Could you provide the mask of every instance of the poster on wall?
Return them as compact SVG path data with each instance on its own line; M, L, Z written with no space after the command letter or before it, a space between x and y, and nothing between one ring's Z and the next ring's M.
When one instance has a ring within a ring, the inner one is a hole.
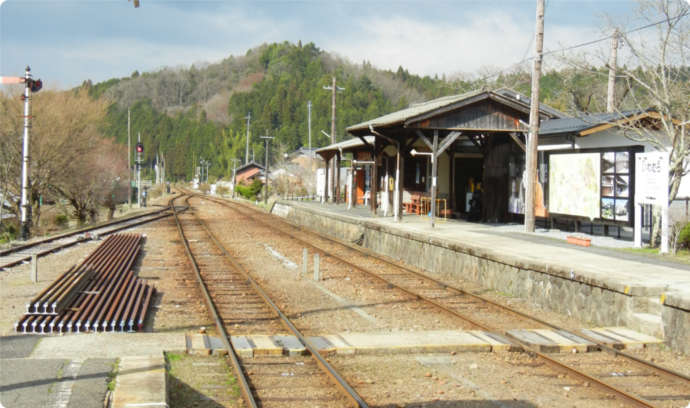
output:
M549 160L549 212L560 214L585 217L592 219L599 218L600 212L601 157L599 153L577 153L575 154L551 154ZM611 202L611 211L616 211Z

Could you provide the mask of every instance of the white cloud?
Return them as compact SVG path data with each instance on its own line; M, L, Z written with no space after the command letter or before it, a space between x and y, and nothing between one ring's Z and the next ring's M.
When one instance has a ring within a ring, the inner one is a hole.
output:
M377 67L396 70L398 66L406 67L410 72L423 75L446 74L461 72L475 72L484 67L494 67L507 68L524 58L533 55L534 21L519 22L510 15L502 13L494 13L490 15L469 16L462 22L455 24L413 20L407 17L371 18L360 21L354 25L359 32L356 38L349 38L344 41L332 41L326 44L326 49L333 50L357 62L365 59ZM561 44L571 44L575 41L594 38L597 32L587 27L561 26L551 27L547 26L545 30L545 49L559 48Z

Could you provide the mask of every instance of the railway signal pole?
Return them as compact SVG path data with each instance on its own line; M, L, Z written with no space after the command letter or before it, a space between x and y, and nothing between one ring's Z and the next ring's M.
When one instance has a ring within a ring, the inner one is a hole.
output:
M265 140L265 179L266 183L265 187L264 204L267 204L267 200L269 192L269 166L268 155L269 141L275 137L269 136L260 136L260 138Z
M132 205L132 198L131 200L132 192L132 178L131 155L131 113L128 107L128 121L127 125L128 145L128 200L128 208L131 209Z
M22 178L20 207L21 215L21 240L27 240L30 236L31 210L31 205L29 201L30 179L29 169L30 163L30 153L29 148L31 121L31 108L30 103L32 93L38 92L42 87L42 81L32 79L30 66L26 66L24 77L0 77L0 83L5 84L25 84L25 89L22 98L24 102L24 121L22 163Z
M137 201L138 207L141 207L141 199L142 195L141 186L141 158L143 151L143 145L140 140L141 138L140 132L138 132L138 141L136 146L137 158L136 156L137 179Z
M24 103L24 121L23 144L22 175L21 204L21 236L22 240L27 240L30 236L30 224L31 220L29 196L29 167L30 153L29 148L31 121L31 108L30 104L31 96L31 71L28 65L25 71L25 88L23 97Z

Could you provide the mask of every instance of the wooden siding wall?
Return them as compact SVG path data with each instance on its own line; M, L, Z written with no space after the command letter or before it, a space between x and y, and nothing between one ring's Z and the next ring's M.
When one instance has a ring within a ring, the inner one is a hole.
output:
M422 123L422 126L432 128L439 129L443 128L450 129L502 130L513 131L521 127L518 120L522 119L524 121L528 120L528 116L505 106L489 100L480 102L457 111L447 113L439 117L431 119Z

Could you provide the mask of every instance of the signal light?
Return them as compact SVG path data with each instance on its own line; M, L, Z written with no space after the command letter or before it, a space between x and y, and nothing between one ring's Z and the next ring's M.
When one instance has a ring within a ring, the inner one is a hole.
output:
M28 85L31 90L31 92L37 92L41 90L43 85L41 80L39 79L35 80L33 79L29 79L28 81Z
M144 150L143 145L142 143L137 143L136 146L136 152L139 153L143 153Z

